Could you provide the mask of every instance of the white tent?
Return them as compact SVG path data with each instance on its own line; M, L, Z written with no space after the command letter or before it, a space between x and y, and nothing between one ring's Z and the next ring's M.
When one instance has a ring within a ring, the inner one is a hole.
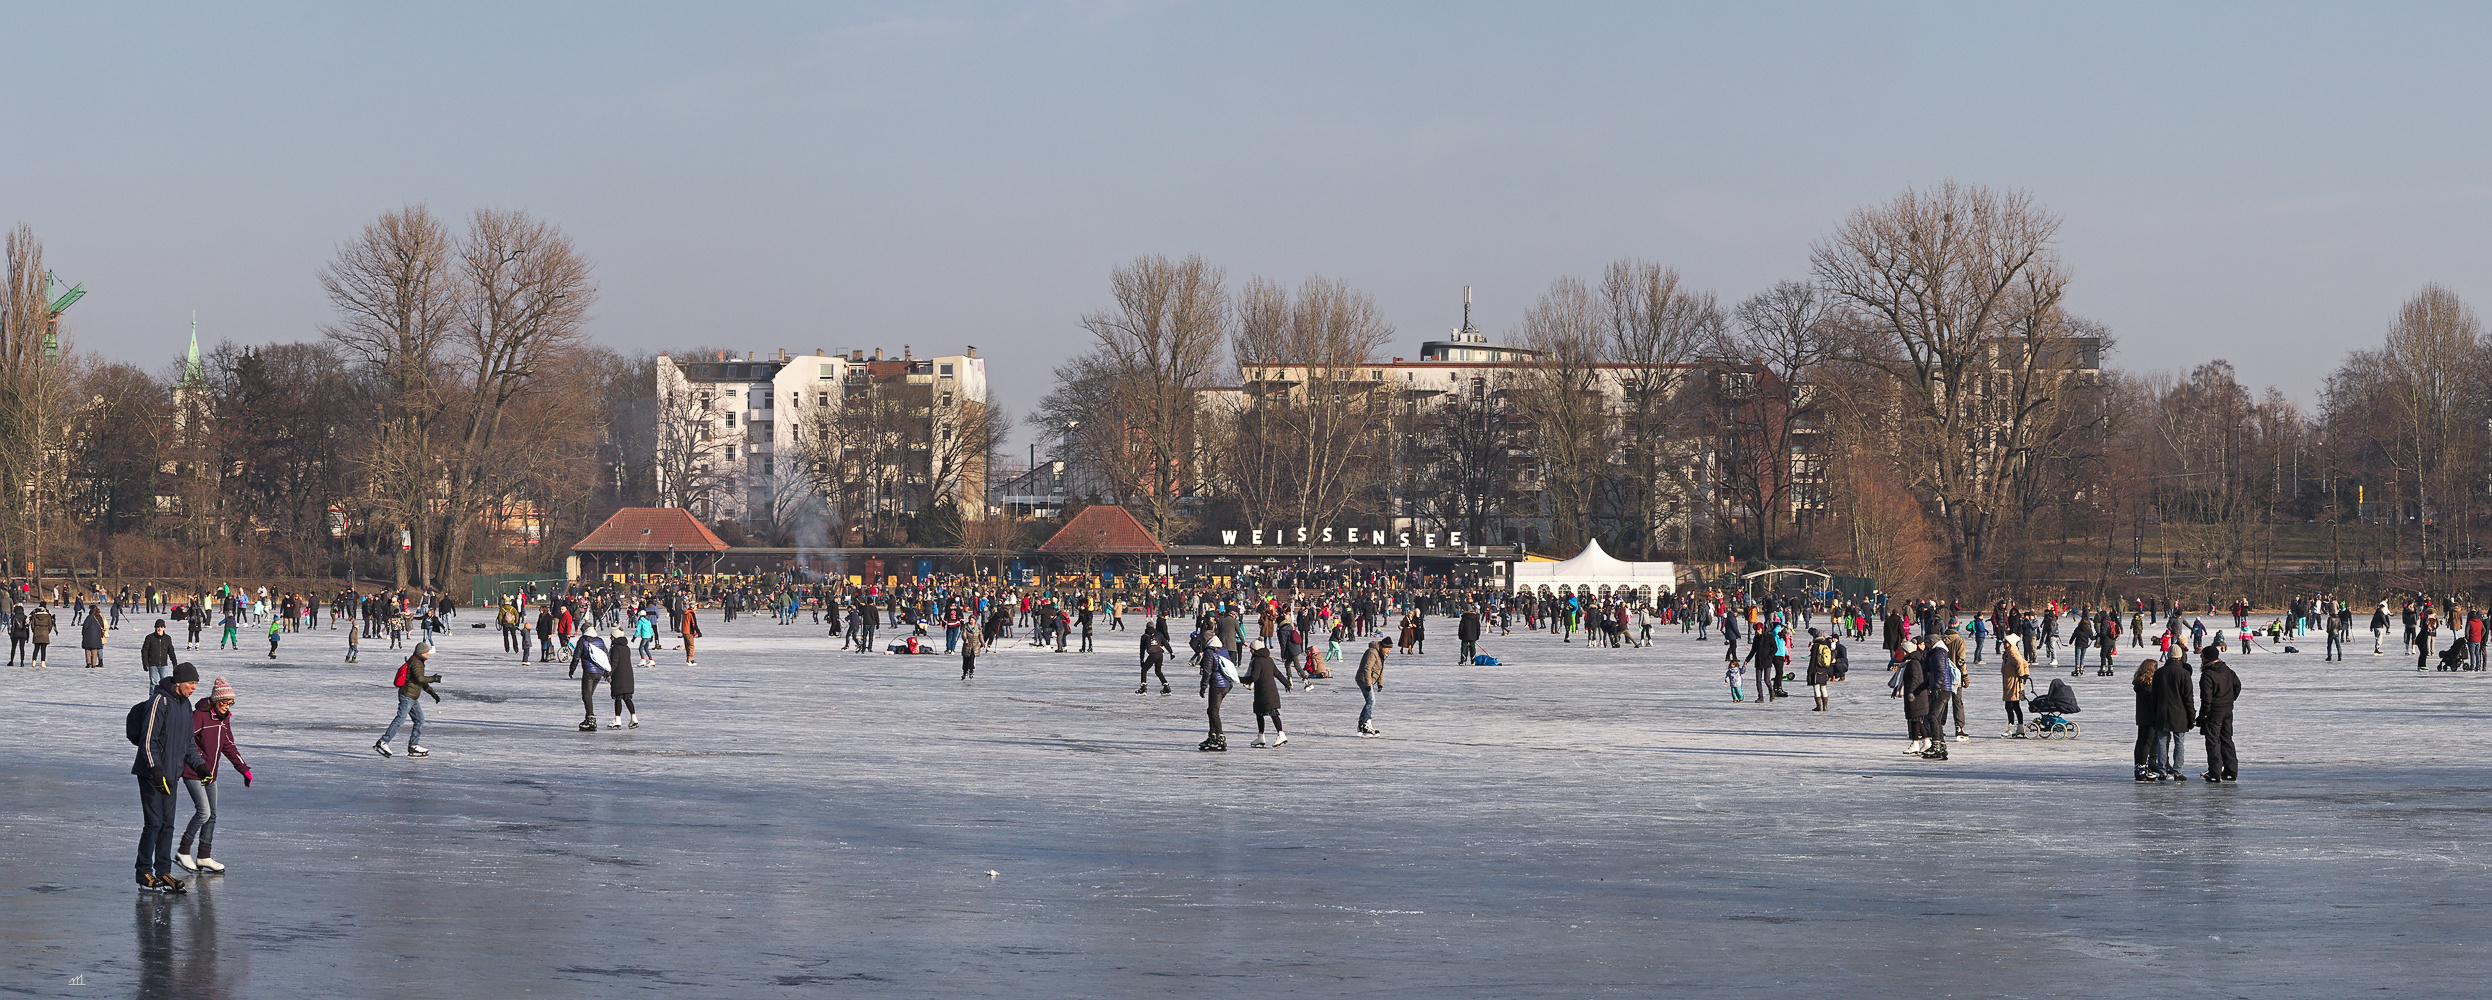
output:
M1513 566L1514 591L1551 594L1584 593L1599 595L1626 595L1638 600L1649 600L1659 594L1675 591L1675 564L1670 562L1629 562L1612 557L1604 551L1594 539L1574 558L1552 563L1520 563Z

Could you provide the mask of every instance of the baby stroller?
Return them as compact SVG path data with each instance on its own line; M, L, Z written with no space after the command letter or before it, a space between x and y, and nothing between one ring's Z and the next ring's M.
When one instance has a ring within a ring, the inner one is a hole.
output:
M2064 717L2075 714L2081 710L2070 686L2062 679L2053 679L2044 696L2028 700L2030 716L2024 726L2028 738L2047 739L2063 737L2073 739L2079 735L2079 724Z
M2437 670L2462 672L2469 668L2469 654L2468 643L2462 631L2448 648L2438 655L2439 665Z

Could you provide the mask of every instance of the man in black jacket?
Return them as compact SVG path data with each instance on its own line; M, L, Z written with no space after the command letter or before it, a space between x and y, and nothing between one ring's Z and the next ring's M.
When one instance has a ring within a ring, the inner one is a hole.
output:
M167 633L167 622L159 618L155 623L153 631L143 639L140 652L143 666L147 672L151 691L161 684L174 663L175 654L172 637Z
M2185 780L2181 772L2185 753L2185 735L2195 725L2195 681L2185 657L2164 660L2157 668L2152 686L2156 702L2158 738L2164 743L2149 766L2157 766L2165 780Z
M1467 606L1461 617L1458 625L1459 655L1458 664L1469 665L1474 663L1477 655L1476 644L1481 635L1483 622L1481 615L1475 606Z
M2240 691L2240 682L2235 672L2211 648L2203 653L2204 662L2199 681L2199 702L2196 723L2204 738L2209 767L2201 776L2208 782L2237 781L2237 758L2232 737L2233 707Z
M170 876L173 860L175 793L186 766L203 775L210 766L196 746L190 697L198 685L198 672L190 663L179 663L145 704L141 737L130 773L138 778L143 824L136 857L136 883L142 890L173 893L185 892L185 883Z

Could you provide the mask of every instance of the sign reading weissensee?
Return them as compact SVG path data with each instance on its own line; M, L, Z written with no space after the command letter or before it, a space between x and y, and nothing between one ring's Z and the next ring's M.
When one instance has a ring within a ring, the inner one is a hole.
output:
M1321 528L1312 536L1306 526L1292 529L1251 529L1221 530L1222 545L1239 546L1243 537L1246 546L1364 545L1378 547L1439 548L1439 539L1443 537L1445 547L1462 548L1462 531L1436 532L1390 531L1382 529L1349 529Z

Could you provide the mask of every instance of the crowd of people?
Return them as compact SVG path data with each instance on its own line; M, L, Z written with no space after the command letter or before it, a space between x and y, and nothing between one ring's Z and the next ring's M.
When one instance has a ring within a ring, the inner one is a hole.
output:
M2227 656L2299 651L2291 643L2320 632L2328 661L2340 660L2358 623L2370 629L2378 656L2392 631L2423 669L2484 670L2485 613L2421 594L2360 610L2333 594L2298 597L2261 623L2246 600L2196 613L2173 603L2136 599L2077 606L1999 602L1983 613L1936 601L1719 591L1509 594L1465 587L1334 586L1286 592L1234 587L1048 588L963 579L880 587L762 577L512 591L493 611L504 653L522 662L560 662L579 685L582 733L607 729L640 728L635 673L671 645L695 668L701 609L820 628L843 652L959 656L962 680L974 681L979 653L1003 643L1056 652L1096 652L1099 637L1138 617L1138 694L1169 694L1178 620L1207 728L1198 750L1227 751L1223 709L1229 691L1248 688L1258 748L1286 745L1285 693L1310 689L1346 668L1361 699L1355 733L1379 738L1377 703L1391 661L1424 655L1431 618L1450 621L1456 664L1497 665L1482 641L1523 628L1594 650L1649 646L1658 627L1721 646L1731 701L1766 706L1787 698L1786 681L1806 684L1813 712L1835 711L1833 691L1856 665L1849 643L1875 642L1884 655L1888 696L1903 703L1907 754L1946 761L1950 744L1968 740L1966 696L1985 660L1996 659L2007 740L2076 729L2063 718L2079 711L2073 687L2057 677L2037 696L2037 674L2109 677L2122 650L2148 653L2130 673L2136 708L2135 781L2181 780L2186 733L2203 736L2208 783L2238 780L2231 714L2242 685ZM223 631L218 649L238 648L237 629L266 629L273 657L283 636L316 631L324 608L351 664L365 640L414 645L390 676L397 710L372 749L387 758L403 726L406 757L424 758L425 701L440 702L434 655L458 604L440 593L343 589L328 599L230 586L184 597L152 587L136 592L21 592L10 612L11 662L47 667L49 646L62 628L78 632L87 667L97 666L126 613L161 614L139 645L149 696L129 713L143 817L137 882L152 891L183 891L173 869L215 874L216 782L226 762L248 787L253 778L234 733L235 690L223 677L194 705L200 674L176 649L176 627L195 652L207 627ZM174 843L175 790L187 789L193 817Z

